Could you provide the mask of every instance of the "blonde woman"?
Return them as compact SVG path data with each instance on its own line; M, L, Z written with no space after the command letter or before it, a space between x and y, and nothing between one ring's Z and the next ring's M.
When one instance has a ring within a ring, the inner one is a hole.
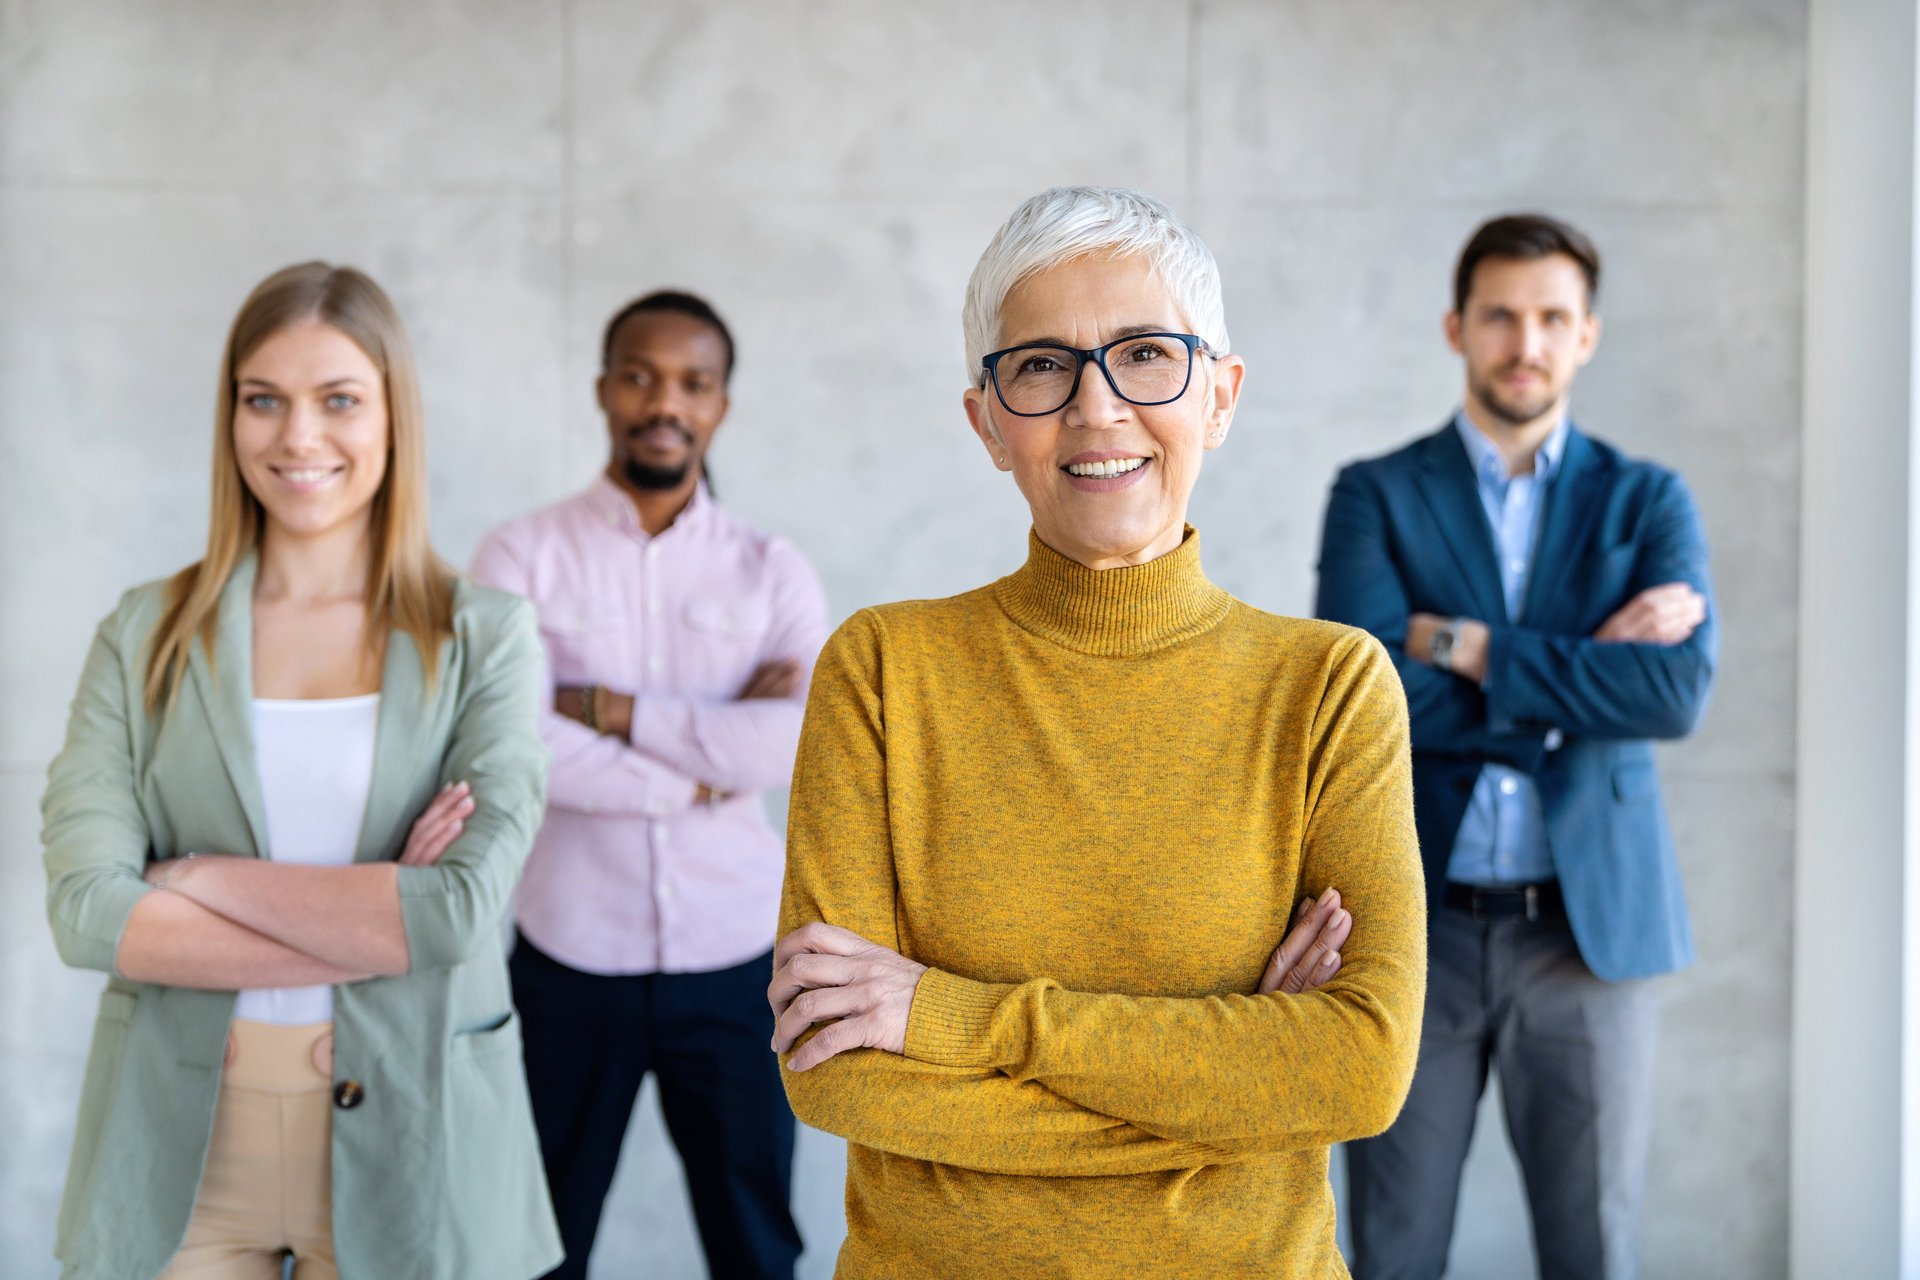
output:
M64 960L107 972L55 1246L67 1276L103 1280L268 1280L291 1255L296 1278L526 1279L561 1259L540 1166L497 929L542 810L546 755L535 730L542 661L530 606L459 580L428 547L423 423L410 350L390 300L362 273L312 262L274 274L245 301L227 341L216 404L211 526L205 559L167 580L132 589L96 633L43 804L49 916Z

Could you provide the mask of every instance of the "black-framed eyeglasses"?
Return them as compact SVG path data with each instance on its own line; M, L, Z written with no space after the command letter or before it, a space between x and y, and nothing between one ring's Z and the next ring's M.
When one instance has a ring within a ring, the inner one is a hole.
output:
M1133 404L1145 407L1170 403L1182 397L1190 384L1195 352L1211 357L1218 357L1202 338L1187 333L1153 332L1129 335L1092 350L1043 343L1025 344L990 353L982 358L983 382L991 382L1004 409L1017 416L1045 416L1063 409L1076 396L1086 364L1096 364L1117 396Z

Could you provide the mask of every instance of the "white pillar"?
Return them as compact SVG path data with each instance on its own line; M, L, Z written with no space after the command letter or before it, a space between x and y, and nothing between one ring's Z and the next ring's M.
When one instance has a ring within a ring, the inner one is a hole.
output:
M1915 0L1811 0L1810 13L1798 791L1794 900L1790 1259L1795 1280L1920 1274L1920 881L1915 807L1920 785L1917 548L1915 419L1916 69L1920 62Z

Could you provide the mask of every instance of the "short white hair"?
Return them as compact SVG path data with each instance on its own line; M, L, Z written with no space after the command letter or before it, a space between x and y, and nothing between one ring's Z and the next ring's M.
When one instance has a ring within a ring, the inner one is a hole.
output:
M1184 322L1218 355L1229 351L1219 270L1211 251L1164 203L1137 191L1114 187L1066 186L1049 189L1024 201L996 233L978 261L967 286L962 315L969 383L980 385L983 357L999 344L1001 311L1008 294L1026 278L1081 256L1099 253L1111 258L1144 255L1169 290Z

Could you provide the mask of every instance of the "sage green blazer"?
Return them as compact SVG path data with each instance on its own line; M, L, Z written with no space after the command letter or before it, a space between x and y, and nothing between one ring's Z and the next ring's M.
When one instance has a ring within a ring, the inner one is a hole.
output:
M520 598L459 582L452 640L442 643L437 682L429 693L418 649L398 630L387 643L372 784L356 856L362 862L397 858L415 819L444 781L469 780L477 809L436 866L399 868L399 888L412 971L335 988L335 1081L358 1081L364 1100L332 1114L332 1210L337 1262L344 1280L528 1280L562 1259L524 1080L520 1036L501 949L501 922L542 814L548 755L535 730L542 660L533 609ZM164 603L162 583L132 589L96 632L42 806L49 921L63 960L109 974L94 1028L55 1250L75 1280L153 1280L183 1241L209 1145L234 994L132 982L114 971L118 944L149 860L196 851L270 857L251 732L251 607L255 561L238 566L221 599L214 660L196 641L179 695L150 717L143 709L145 658Z

